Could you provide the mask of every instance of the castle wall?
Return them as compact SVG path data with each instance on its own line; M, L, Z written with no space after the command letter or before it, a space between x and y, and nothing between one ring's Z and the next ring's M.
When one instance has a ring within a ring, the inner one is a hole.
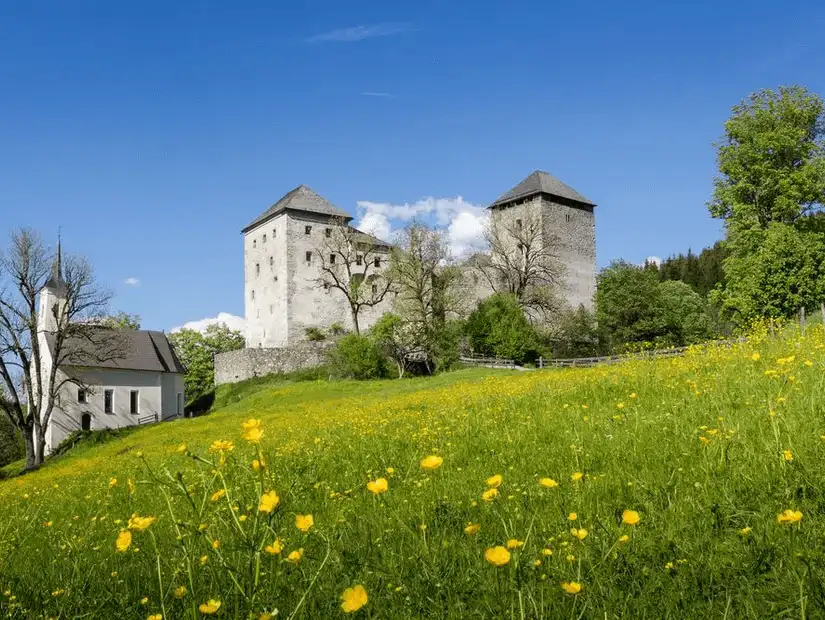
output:
M596 253L595 220L593 207L582 205L571 206L543 198L540 198L544 233L547 238L553 239L558 248L558 257L565 266L566 298L572 309L582 305L589 310L593 310L593 298L596 287Z
M216 385L226 384L275 373L281 374L322 365L326 362L327 354L333 343L329 341L313 342L305 341L282 348L250 348L216 354L214 360Z
M245 319L247 327L246 340L246 347L262 347L282 346L287 343L288 321L288 299L286 294L289 270L288 253L287 218L286 214L281 214L244 234Z

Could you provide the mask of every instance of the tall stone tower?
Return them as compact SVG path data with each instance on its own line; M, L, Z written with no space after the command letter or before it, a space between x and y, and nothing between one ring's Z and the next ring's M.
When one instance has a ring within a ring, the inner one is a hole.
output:
M352 329L352 315L345 295L336 288L320 286L317 281L320 273L318 252L326 238L331 238L334 227L346 226L350 231L352 217L305 185L301 185L289 192L242 230L244 237L245 315L247 328L246 343L247 348L283 347L307 339L306 328L326 329L336 322L347 329ZM387 308L383 305L363 310L359 318L362 327L368 328ZM355 230L370 244L382 247L385 254L388 249L386 243ZM386 267L386 258L376 259L376 266Z
M539 219L543 243L550 244L565 269L564 286L566 300L573 309L581 305L592 310L596 281L595 222L594 211L595 204L572 188L546 172L535 171L489 206L492 226L503 225L513 225L529 218Z

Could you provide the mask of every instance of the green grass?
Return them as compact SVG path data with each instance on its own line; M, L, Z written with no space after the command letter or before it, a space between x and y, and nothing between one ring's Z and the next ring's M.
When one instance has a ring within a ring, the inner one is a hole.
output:
M773 340L758 334L747 343L696 351L678 359L633 362L601 368L523 372L474 369L427 378L377 382L259 380L219 391L216 411L203 417L147 427L99 445L83 444L35 473L0 482L0 617L201 618L200 605L212 599L222 602L216 617L248 618L277 609L281 618L332 618L341 616L340 597L345 588L362 584L370 600L357 614L372 618L759 618L820 617L825 609L825 558L821 544L825 515L825 347L821 326ZM145 530L133 530L129 550L116 552L115 542L133 513L158 519ZM485 561L485 549L519 540L507 564L497 568ZM260 446L243 440L241 423L258 418L265 433ZM262 493L275 489L280 503L271 514L258 510ZM486 480L496 473L503 477L497 497L485 502ZM797 524L778 524L776 516L788 508L803 513ZM444 461L434 472L421 469L419 460L434 453ZM365 485L376 478L387 478L388 492L374 496ZM313 514L314 527L305 533L296 528L297 514ZM634 526L621 523L623 510L637 510L641 521ZM230 452L209 451L216 439L235 442ZM285 544L279 556L265 552L277 537ZM581 593L568 595L560 584L581 583ZM284 558L300 548L305 554L297 565ZM543 488L538 481L547 476L559 482L556 488ZM572 527L588 530L583 541L571 536ZM481 526L473 536L463 532L469 522ZM263 458L267 468L255 471L251 461Z

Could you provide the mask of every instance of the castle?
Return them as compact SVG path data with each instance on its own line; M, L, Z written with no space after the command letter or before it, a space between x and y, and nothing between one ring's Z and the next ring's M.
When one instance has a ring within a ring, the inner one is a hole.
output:
M336 323L347 330L353 327L350 309L343 292L319 284L320 271L327 256L318 248L342 227L356 235L361 245L370 248L370 265L377 274L387 267L390 248L386 243L350 226L353 218L305 185L301 185L288 193L243 229L244 241L245 314L247 326L246 341L248 348L281 348L307 339L307 328L325 329ZM569 306L591 308L595 285L595 204L572 188L545 172L535 171L489 206L492 231L532 221L536 224L541 243L553 244L554 252L563 267L562 295ZM360 329L367 329L383 314L392 309L392 297L388 296L375 306L364 308L359 316ZM480 289L475 294L480 299L493 291Z

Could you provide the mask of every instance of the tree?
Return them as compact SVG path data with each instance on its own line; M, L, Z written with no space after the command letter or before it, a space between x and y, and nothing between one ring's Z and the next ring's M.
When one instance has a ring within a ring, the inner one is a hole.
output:
M403 377L410 363L424 353L417 342L411 324L405 322L397 314L385 313L373 326L370 331L373 338L384 354L396 364L399 378Z
M121 311L114 315L105 317L102 321L103 324L116 329L126 329L139 330L141 327L141 317L136 314L131 314Z
M449 320L465 316L468 299L463 271L453 263L444 231L431 229L422 223L411 223L400 233L391 258L391 276L396 290L395 309L400 319L404 324L404 334L411 351L424 358L425 364L430 372L450 357L455 344L446 332Z
M214 389L214 355L216 354L244 348L244 338L241 332L229 328L224 324L214 324L208 326L203 334L196 330L185 328L170 334L169 339L182 363L188 369L185 378L185 389L187 402L191 402Z
M539 343L535 330L526 317L521 305L515 295L507 293L496 293L481 301L468 319L466 329L470 343L475 353L511 359L517 362L533 361L539 357Z
M18 429L11 422L7 416L0 415L0 468L25 456L25 447L23 439ZM2 389L0 389L0 399L2 399Z
M687 283L679 281L667 281L658 283L658 291L664 325L664 341L675 346L683 346L700 342L713 337L713 326L706 309L706 305L701 295L691 288Z
M502 216L491 218L484 235L490 249L490 255L478 255L475 259L476 268L481 272L494 292L512 294L527 312L545 318L556 313L563 305L557 293L565 273L565 269L557 254L558 239L544 230L541 218L536 214L526 212L521 219L506 218Z
M345 297L349 307L356 335L360 333L359 318L362 309L374 307L381 303L392 291L392 280L384 264L387 259L389 248L383 242L352 227L342 218L333 218L329 227L314 252L320 263L319 274L315 281L320 287L338 289Z
M553 356L557 358L570 358L598 356L604 353L601 333L597 324L595 314L581 305L576 310L569 309L562 312L558 320L553 327L553 332L549 339L551 343Z
M725 136L717 146L719 174L715 180L713 198L708 205L711 215L724 220L727 234L726 245L730 253L723 262L727 283L725 292L719 296L725 308L741 321L757 315L787 315L797 311L800 306L813 306L822 300L819 284L811 280L819 271L815 262L821 251L821 233L825 232L825 119L823 100L800 86L758 91L733 108L733 114L725 125ZM788 247L802 253L794 257L777 244L780 240Z
M22 435L25 442L27 469L42 464L44 457L46 431L61 390L68 383L87 389L80 379L59 369L79 363L90 366L124 357L126 344L116 331L99 324L111 295L97 288L89 262L77 256L62 257L59 242L55 256L49 253L36 233L28 228L12 232L10 247L0 254L0 383L5 388L0 400L0 408ZM38 305L47 290L56 302L39 317Z
M377 343L372 339L366 336L352 333L342 337L336 344L329 354L330 366L339 376L361 380L377 379L387 375L386 361Z

